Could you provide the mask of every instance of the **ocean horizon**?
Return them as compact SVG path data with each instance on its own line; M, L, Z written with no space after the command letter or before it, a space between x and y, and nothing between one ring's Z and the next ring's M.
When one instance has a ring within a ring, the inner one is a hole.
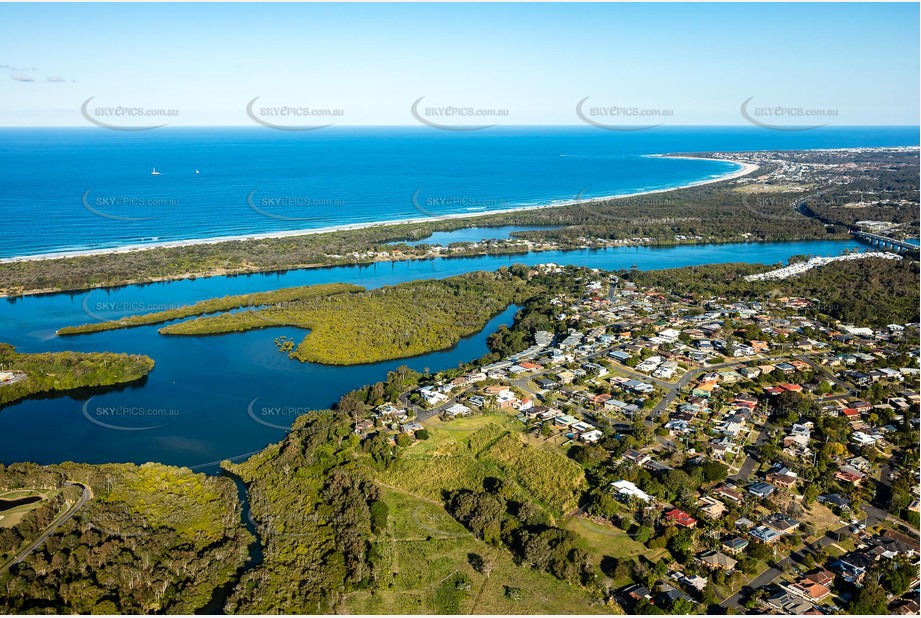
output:
M331 127L316 131L290 132L254 127L168 127L138 133L84 127L0 128L0 163L5 171L0 201L5 233L0 238L0 259L176 243L366 226L381 223L477 215L598 197L660 191L720 178L739 169L736 163L650 156L677 153L918 146L918 127L825 127L809 131L787 132L750 127L667 127L629 133L582 127L501 126L473 132L448 132L425 127Z

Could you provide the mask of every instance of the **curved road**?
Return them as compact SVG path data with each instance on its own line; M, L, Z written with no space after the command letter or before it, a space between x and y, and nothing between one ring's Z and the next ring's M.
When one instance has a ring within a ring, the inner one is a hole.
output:
M64 486L78 486L82 488L82 493L80 498L64 513L60 516L39 535L35 540L19 553L0 567L0 570L4 570L10 566L19 563L38 547L63 524L74 516L78 510L84 506L88 500L92 497L92 493L88 487L80 483L64 481Z

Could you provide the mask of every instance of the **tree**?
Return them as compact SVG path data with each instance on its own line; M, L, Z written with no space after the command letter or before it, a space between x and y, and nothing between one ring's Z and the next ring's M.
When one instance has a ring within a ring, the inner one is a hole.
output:
M887 598L886 591L879 585L871 581L859 590L848 608L849 614L864 615L883 615L887 613Z
M726 479L728 472L728 467L722 463L710 460L707 460L701 466L701 477L706 482L721 482Z
M405 433L399 433L396 438L396 445L402 448L405 448L413 444L413 439L409 435Z

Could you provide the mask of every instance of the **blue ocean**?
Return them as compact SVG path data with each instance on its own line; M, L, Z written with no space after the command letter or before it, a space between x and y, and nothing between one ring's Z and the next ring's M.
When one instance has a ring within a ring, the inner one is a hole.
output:
M447 132L425 127L343 127L296 133L253 127L227 128L164 128L140 133L84 128L0 129L0 214L3 222L0 237L0 258L205 238L247 235L484 212L591 197L663 189L717 177L736 170L734 163L648 157L664 153L885 146L918 146L918 127L830 127L800 132L773 131L755 127L675 127L628 133L584 127L498 127L478 132Z

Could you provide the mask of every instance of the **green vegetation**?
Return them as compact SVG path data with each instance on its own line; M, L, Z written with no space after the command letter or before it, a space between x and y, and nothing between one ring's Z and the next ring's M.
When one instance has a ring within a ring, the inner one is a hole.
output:
M891 323L906 323L919 321L919 308L918 263L909 260L868 259L837 261L784 280L746 282L744 276L769 270L768 266L744 264L718 264L652 271L631 271L622 274L639 285L664 289L676 295L720 296L752 300L788 296L820 300L816 307L820 311L845 322L879 327Z
M243 463L223 465L246 482L265 557L264 562L245 573L224 607L230 613L285 612L407 613L496 613L591 611L589 593L581 587L590 580L591 569L571 568L569 558L582 556L574 534L555 528L545 529L553 515L528 497L539 490L545 503L562 506L574 504L584 479L580 467L562 455L524 443L519 425L505 416L468 418L446 423L433 418L426 423L429 440L410 440L407 447L396 446L382 433L359 441L341 407L337 413L317 412L299 417L287 438ZM520 548L509 552L497 536L491 545L483 542L482 530L470 533L463 527L490 520L465 517L457 510L466 497L482 493L509 501L494 513L503 518L513 510L521 526ZM532 466L538 481L526 480L526 472L506 471L502 462ZM563 485L553 490L551 477ZM550 468L561 468L566 473L551 473Z
M317 412L299 417L285 442L271 446L240 465L225 462L225 467L241 477L247 484L253 518L257 523L263 546L264 563L245 573L227 603L226 610L233 613L332 613L341 593L370 587L388 575L383 557L372 544L381 526L380 515L372 518L373 505L380 500L380 490L354 465L348 463L349 452L357 446L357 437L352 436L347 423L337 421L333 414Z
M174 320L214 313L230 311L245 308L293 304L313 298L364 290L360 286L336 283L288 288L266 292L232 296L205 300L194 304L152 313L132 316L113 321L92 323L80 326L60 328L57 334L62 336L84 334L163 323Z
M344 596L341 610L354 614L406 614L441 613L502 615L528 614L604 613L608 608L592 604L592 599L586 591L546 573L519 566L509 552L477 540L437 502L429 501L404 492L384 488L383 497L391 512L389 532L375 544L376 551L387 556L387 568L394 574L388 583L371 590L359 590Z
M372 290L306 298L293 303L201 318L164 327L160 333L172 335L205 335L235 332L280 325L310 329L310 333L291 354L292 358L307 362L343 365L360 364L413 356L451 347L462 337L476 333L493 317L512 303L521 302L533 292L519 271L502 268L495 273L475 272L443 280L418 281Z
M0 385L0 407L37 394L59 392L83 388L109 386L137 381L147 375L154 368L154 361L147 356L110 353L88 353L64 352L29 354L18 353L12 345L0 344L0 370L25 374L24 379L15 378L9 383Z
M578 497L586 486L583 468L560 453L531 446L525 443L520 435L507 434L496 442L481 455L482 460L496 463L503 472L526 490L533 499L547 506L552 512L561 514L577 506Z
M61 490L54 501L28 514L18 526L2 532L0 549L9 551L36 537L64 507L65 499L71 503L80 496L80 488L62 486L65 479L90 486L94 497L23 561L0 574L0 610L4 613L45 613L50 610L62 613L193 613L209 604L214 590L230 581L246 559L250 536L242 525L235 486L229 479L196 474L187 469L153 464L110 464L95 466L72 463L43 467L32 464L15 464L0 468L0 487L55 487Z

